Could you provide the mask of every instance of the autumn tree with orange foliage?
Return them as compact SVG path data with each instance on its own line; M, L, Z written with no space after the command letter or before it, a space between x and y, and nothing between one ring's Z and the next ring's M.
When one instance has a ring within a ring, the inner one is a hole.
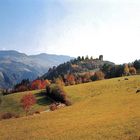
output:
M129 71L131 75L135 75L137 72L135 68L136 67L129 67Z
M68 86L69 85L74 85L75 83L75 78L73 74L68 74L66 78Z
M34 90L42 88L41 87L41 80L34 80L31 84L31 89Z
M47 80L34 80L31 84L31 88L32 90L41 89L45 89L48 84L49 86L50 82Z
M22 106L26 113L26 117L28 113L29 112L31 107L36 103L36 99L34 95L30 93L29 93L25 95L21 98L21 102L20 100Z

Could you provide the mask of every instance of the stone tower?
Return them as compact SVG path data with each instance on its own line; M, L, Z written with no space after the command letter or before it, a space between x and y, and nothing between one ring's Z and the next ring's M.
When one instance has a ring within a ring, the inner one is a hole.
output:
M99 60L103 61L103 55L100 55L99 58Z

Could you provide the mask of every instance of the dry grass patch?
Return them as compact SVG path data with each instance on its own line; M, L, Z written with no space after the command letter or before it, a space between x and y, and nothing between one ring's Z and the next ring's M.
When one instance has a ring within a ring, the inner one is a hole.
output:
M140 94L136 94L136 90L140 87L140 76L132 76L127 78L130 80L124 80L124 78L117 78L113 79L94 82L74 86L70 86L65 88L69 96L73 102L73 105L53 112L44 113L40 115L32 116L26 118L22 118L0 121L0 140L14 140L16 139L21 140L25 139L40 140L103 140L138 140L140 133Z

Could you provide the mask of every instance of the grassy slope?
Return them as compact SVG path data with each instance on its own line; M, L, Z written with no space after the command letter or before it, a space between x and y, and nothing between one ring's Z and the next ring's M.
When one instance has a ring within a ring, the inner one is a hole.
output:
M128 76L129 80L124 80L124 78L118 78L90 83L73 86L66 87L69 96L73 101L73 105L53 112L43 113L40 115L32 116L25 118L6 120L0 122L0 140L16 140L14 139L23 140L27 139L38 140L91 140L138 140L140 133L140 93L136 95L136 91L140 86L140 76L134 76L129 78ZM120 81L117 80L120 79Z
M16 113L14 114L19 114L20 116L25 115L25 112L21 106L20 103L21 98L26 94L30 92L34 94L36 96L37 102L35 106L33 108L32 106L31 112L33 112L37 110L39 111L46 110L48 108L48 104L50 104L50 100L46 98L46 96L42 94L43 90L41 91L42 90L38 90L34 91L30 91L17 93L8 95L2 97L2 104L0 106L0 112L1 114L7 112Z

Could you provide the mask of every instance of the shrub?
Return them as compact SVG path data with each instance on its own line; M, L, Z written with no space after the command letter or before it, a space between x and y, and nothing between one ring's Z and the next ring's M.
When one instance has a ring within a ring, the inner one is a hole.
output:
M53 100L57 102L61 102L64 103L65 101L65 96L66 96L65 92L61 86L59 85L54 84L56 85L47 86L46 90L47 96L48 96L53 99Z
M30 93L29 93L25 95L24 95L21 100L21 104L26 113L26 116L29 111L31 107L32 106L36 103L36 99L34 95Z
M8 112L5 113L1 115L1 119L6 119L15 118L19 118L19 115Z
M98 71L94 73L96 74L95 75L91 77L92 82L93 81L97 80L101 80L104 79L105 75L102 71Z
M66 104L70 104L70 102L67 97L66 94L66 93L61 85L55 84L51 85L46 87L46 95L52 99L53 99L54 102L60 102Z
M136 69L134 67L130 67L129 70L130 74L135 75L136 73Z
M125 64L124 67L124 75L128 76L129 74L129 69L128 64Z
M57 109L57 105L54 103L49 106L49 107L51 111L53 111Z
M65 105L68 106L72 105L71 101L67 99L65 101Z
M36 111L33 113L37 114L40 114L40 111Z

